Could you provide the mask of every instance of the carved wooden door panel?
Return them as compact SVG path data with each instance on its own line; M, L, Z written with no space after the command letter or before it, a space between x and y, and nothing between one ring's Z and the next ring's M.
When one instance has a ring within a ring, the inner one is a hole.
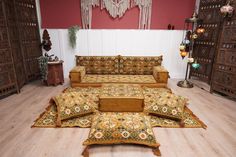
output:
M214 66L212 77L211 91L216 91L227 95L236 98L236 21L235 14L232 19L228 20L226 19L224 22L223 29L220 42L219 43L219 47L215 61ZM236 0L234 0L234 3L236 3Z
M18 27L20 34L21 48L23 55L26 74L27 80L28 81L34 80L40 77L40 73L38 65L38 61L37 58L42 55L40 44L39 28L38 24L36 8L36 5L34 0L14 0L17 14L17 19Z
M17 85L16 79L15 72L12 55L10 42L8 33L9 31L7 25L8 25L7 22L5 9L5 5L3 1L0 1L0 97L7 95L18 90Z
M191 68L190 73L190 77L196 77L201 80L205 82L210 83L211 79L212 69L215 56L217 48L218 38L221 32L222 28L221 24L222 22L222 17L220 14L220 7L224 5L225 4L225 0L201 0L199 10L199 18L204 20L203 21L202 25L205 29L205 33L199 36L195 43L193 52L193 56L200 64L201 65L199 69L195 69Z

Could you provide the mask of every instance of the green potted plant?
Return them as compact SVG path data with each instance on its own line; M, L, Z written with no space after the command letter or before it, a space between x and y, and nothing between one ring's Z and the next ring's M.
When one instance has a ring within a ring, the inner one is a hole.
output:
M74 49L76 46L76 42L77 38L76 34L78 30L79 32L80 27L78 25L74 25L76 26L73 26L69 28L68 29L69 40L70 46Z

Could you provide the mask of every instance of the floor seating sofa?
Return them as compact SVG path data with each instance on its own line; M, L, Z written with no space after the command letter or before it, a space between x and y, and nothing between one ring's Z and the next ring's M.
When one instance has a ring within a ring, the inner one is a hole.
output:
M71 70L69 75L70 81L72 87L91 86L100 86L104 83L128 83L139 84L147 86L166 87L169 75L167 70L162 66L161 67L162 61L162 56L155 56L151 57L143 56L123 56L120 55L116 56L76 56L76 66Z

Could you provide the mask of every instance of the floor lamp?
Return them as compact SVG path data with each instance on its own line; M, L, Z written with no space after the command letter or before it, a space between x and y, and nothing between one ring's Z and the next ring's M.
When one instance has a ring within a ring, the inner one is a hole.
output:
M204 33L205 29L200 25L202 22L202 20L198 18L196 13L194 13L191 18L189 18L185 19L184 26L183 39L181 44L180 45L180 54L183 60L187 55L188 57L187 68L186 70L185 79L181 81L180 81L176 84L180 87L187 88L192 88L194 84L189 81L188 80L189 71L190 67L191 66L196 69L197 69L201 66L200 65L197 61L197 59L192 58L192 57L194 42L199 36L200 34ZM186 34L185 37L184 39L184 34ZM191 30L190 28L191 26Z

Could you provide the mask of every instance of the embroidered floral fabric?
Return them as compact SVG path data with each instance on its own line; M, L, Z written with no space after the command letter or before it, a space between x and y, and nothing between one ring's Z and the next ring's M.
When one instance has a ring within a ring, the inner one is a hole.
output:
M143 99L143 98L142 87L141 89L140 85L130 84L103 84L100 95L100 97L130 97Z
M95 102L91 104L93 108L94 107L96 109L98 109L99 99L99 95L101 91L101 88L99 87L88 87L84 88L82 87L78 87L72 88L70 87L66 89L65 88L64 93L69 92L76 92L84 96L84 98L91 100L93 102Z
M164 117L166 117L178 120L182 120L183 118L183 114L185 106L187 102L187 99L169 92L159 92L161 93L151 94L144 94L145 99L144 100L145 105L144 110L145 112L156 115Z
M185 109L183 115L183 119L184 127L187 128L206 128L207 126L195 115L192 112L188 107L185 107ZM151 123L152 127L158 127L175 128L179 128L183 126L180 126L179 122L171 119L159 117L157 116L151 116Z
M56 124L57 117L57 113L56 104L51 104L44 113L42 113L40 117L36 120L32 127L47 128L45 127L52 128L57 127ZM73 127L90 128L92 123L92 119L94 115L95 114L90 114L83 116L77 117L62 121L62 123L60 127ZM191 112L191 110L186 107L185 108L185 109L183 117L184 117L183 122L185 123L184 127L187 128L206 128L206 125L197 117ZM151 123L152 127L157 127L176 128L180 128L179 122L177 121L166 118L163 118L155 116L150 116L151 118Z
M148 98L149 97L156 97L160 95L161 93L165 92L172 93L171 89L167 88L156 88L142 87L143 95Z
M82 83L113 83L131 83L129 82L136 83L156 83L156 81L153 75L85 75L82 80Z
M144 114L142 113L126 112L120 113L122 112L104 112L102 113L97 113L94 117L92 123L91 129L89 134L89 138L83 143L84 145L103 144L118 144L122 143L133 144L139 144L144 145L155 148L159 147L159 142L158 144L153 133L151 124L150 123L150 118Z
M49 106L43 114L37 119L32 127L39 127L46 128L44 127L52 128L57 127L56 120L57 122L57 106L53 103L49 105ZM91 125L93 114L88 114L90 115L84 115L86 116L72 118L67 120L63 120L60 127L77 127L86 128L91 127Z
M65 92L67 93L63 93L53 98L57 106L58 115L57 120L59 126L62 120L70 119L71 118L84 115L90 113L94 112L95 108L91 106L96 106L93 101L90 100L85 98L81 93L73 92Z
M77 65L84 66L85 66L86 72L86 74L119 74L118 66L119 64L119 56L77 56Z
M162 56L149 57L147 56L140 56L136 57L132 56L76 56L77 64L77 66L84 66L86 70L86 74L103 74L107 75L111 74L132 75L152 75L153 73L153 67L156 66L160 66L162 62Z
M119 72L120 74L137 75L152 75L153 73L153 67L156 66L160 66L162 62L162 56L155 57L139 56L141 57L125 56L121 56L120 61L119 68Z

